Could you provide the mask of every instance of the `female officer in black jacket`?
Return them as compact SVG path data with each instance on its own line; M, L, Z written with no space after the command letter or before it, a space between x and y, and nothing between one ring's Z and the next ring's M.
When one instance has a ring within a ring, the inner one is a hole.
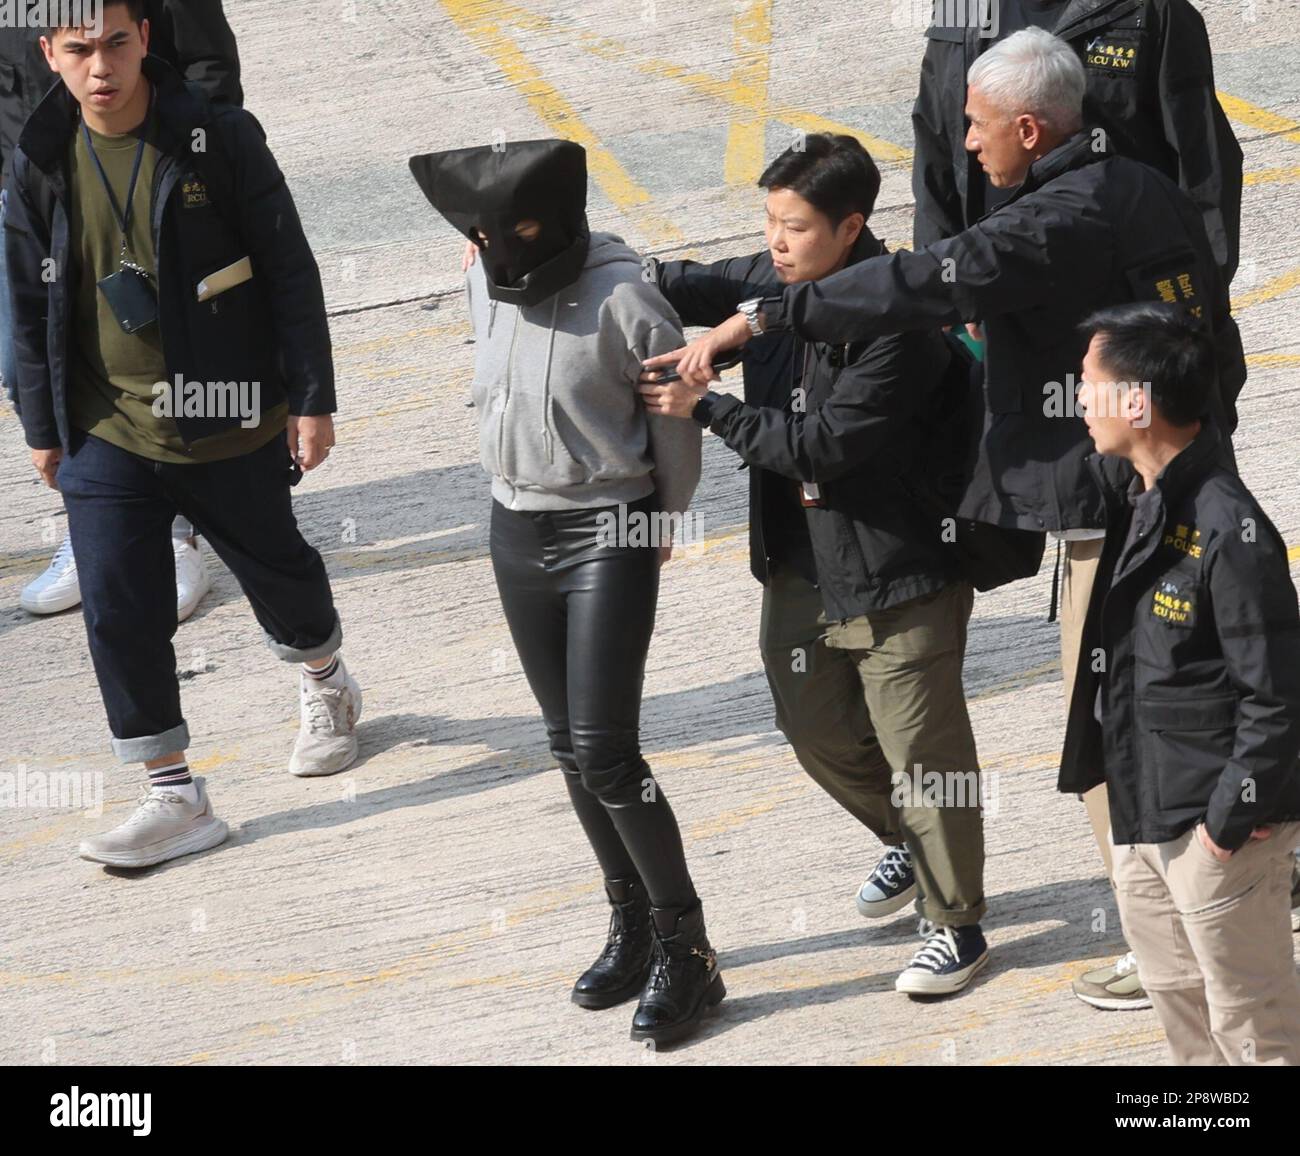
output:
M962 989L988 958L979 922L983 912L983 832L978 800L978 762L960 680L972 594L941 520L940 473L955 472L953 501L959 494L963 462L947 459L936 427L956 375L959 394L970 394L968 366L936 328L841 345L805 341L786 334L757 339L745 348L746 401L704 392L683 385L658 386L652 369L641 388L652 408L706 424L752 467L755 572L765 584L761 649L780 725L808 773L885 844L887 850L858 893L858 908L868 919L887 916L917 897L926 941L895 986L915 994L944 994ZM885 251L865 225L879 187L879 173L856 138L817 134L776 158L759 180L767 191L767 252L704 266L679 261L659 267L659 285L689 324L715 324L734 314L739 302L822 276ZM925 797L916 765L969 793ZM891 775L913 778L901 793ZM650 359L648 369L675 356Z

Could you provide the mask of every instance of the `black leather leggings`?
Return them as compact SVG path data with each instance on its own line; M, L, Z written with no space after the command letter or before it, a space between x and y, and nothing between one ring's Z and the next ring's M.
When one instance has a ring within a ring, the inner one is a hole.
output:
M617 507L555 512L515 512L493 501L489 547L496 581L515 647L544 718L552 753L564 772L569 795L606 879L640 877L654 906L685 907L695 899L676 818L640 752L639 717L646 656L653 631L659 578L656 549L599 543L597 515L619 512ZM657 509L653 496L628 505L628 513Z

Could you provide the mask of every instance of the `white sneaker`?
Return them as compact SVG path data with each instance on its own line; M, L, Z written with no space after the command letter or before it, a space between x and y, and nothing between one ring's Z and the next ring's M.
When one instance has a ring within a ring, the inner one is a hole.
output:
M358 746L355 730L362 708L362 689L339 658L340 672L343 676L343 686L327 685L300 673L301 720L300 731L289 764L290 773L300 777L326 776L338 773L347 768L357 758Z
M66 535L47 569L23 589L20 598L20 604L24 610L35 615L46 615L60 612L77 606L81 600L77 570L70 537Z
M175 791L146 789L134 814L118 827L82 842L79 851L81 858L115 867L132 868L145 867L216 846L228 838L227 824L214 815L204 787L204 778L194 779L197 802L191 802Z
M177 599L177 621L182 622L192 615L203 596L209 591L211 584L205 555L196 539L184 538L172 538L175 560Z

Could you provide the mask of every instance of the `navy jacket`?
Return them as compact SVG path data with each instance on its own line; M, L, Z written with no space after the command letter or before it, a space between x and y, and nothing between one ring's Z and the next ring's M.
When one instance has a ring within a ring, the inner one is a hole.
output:
M262 405L269 410L287 398L291 415L332 414L335 400L331 342L319 271L289 191L256 119L243 109L213 104L160 59L147 57L144 74L156 85L159 159L154 178L152 227L158 271L159 322L168 380L260 382ZM19 409L29 447L49 450L69 443L67 368L75 278L69 241L67 156L74 132L79 131L79 109L62 82L52 89L25 126L7 178L6 250L13 308ZM246 257L252 261L253 278L201 304L195 298L200 281ZM239 424L238 413L225 417L176 417L181 438L188 443Z
M238 53L235 38L228 24L220 0L146 0L146 15L150 25L149 52L173 65L187 80L197 84L211 99L241 105L243 100ZM0 165L6 169L25 122L58 78L46 61L39 43L42 33L38 28L0 28Z

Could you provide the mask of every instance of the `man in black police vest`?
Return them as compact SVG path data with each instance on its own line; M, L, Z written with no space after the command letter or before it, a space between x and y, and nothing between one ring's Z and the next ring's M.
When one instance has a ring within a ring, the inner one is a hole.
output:
M1085 67L1084 121L1089 130L1101 129L1113 150L1153 166L1181 187L1199 210L1225 287L1231 282L1238 263L1243 172L1243 155L1216 95L1210 43L1202 16L1187 0L936 0L913 115L915 147L912 181L915 201L914 242L917 249L957 234L1005 201L1012 190L994 183L966 148L967 71L986 50L1026 27L1044 28L1071 45ZM1060 628L1067 702L1073 675L1073 659L1101 548L1100 531L1078 528L1059 532ZM1075 995L1093 1006L1111 1010L1149 1006L1129 953L1110 965L1084 973L1074 984ZM1106 833L1109 820L1104 784L1083 797L1108 876L1112 867Z
M1230 283L1238 264L1243 155L1216 95L1211 50L1203 18L1188 0L936 0L912 119L915 137L913 188L916 205L914 239L917 249L957 234L1005 200L1010 192L991 183L965 147L967 72L982 53L1025 27L1041 27L1071 44L1085 68L1084 122L1104 130L1114 151L1152 165L1181 186L1199 210L1224 283Z
M1093 459L1107 502L1107 534L1084 630L1060 772L1060 789L1074 793L1107 782L1117 899L1125 933L1166 1034L1175 1064L1300 1064L1300 996L1288 919L1295 845L1300 836L1300 613L1283 540L1234 471L1224 467L1218 428L1205 421L1215 374L1213 350L1203 326L1178 306L1144 303L1108 309L1089 319L1080 400L1099 459Z
M1006 527L1071 535L1103 528L1102 497L1084 462L1092 447L1075 402L1075 378L1084 348L1076 326L1096 308L1142 299L1184 301L1202 314L1216 336L1218 376L1210 407L1225 435L1235 429L1235 399L1245 379L1245 364L1228 297L1197 208L1176 185L1150 166L1117 155L1084 127L1085 68L1070 45L1041 29L1029 27L988 50L970 69L967 114L972 126L966 142L994 186L1012 191L1001 207L955 236L918 250L865 260L823 280L786 288L782 296L742 303L740 312L686 349L654 360L662 365L677 361L684 382L701 385L711 379L710 363L757 333L792 330L810 341L844 342L940 324L981 323L987 335L984 378L988 416L975 473L960 510L961 516ZM1062 631L1062 668L1073 671L1082 613L1077 628ZM1134 977L1132 990L1146 1002Z

